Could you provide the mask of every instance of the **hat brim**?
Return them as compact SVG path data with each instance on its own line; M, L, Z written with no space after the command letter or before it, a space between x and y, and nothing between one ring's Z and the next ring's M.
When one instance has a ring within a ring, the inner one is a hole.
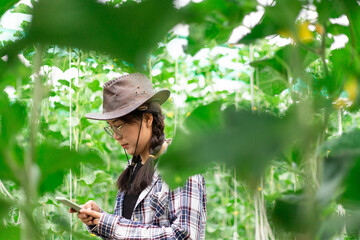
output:
M145 103L148 102L156 101L157 102L161 105L168 99L170 95L170 91L167 89L162 89L155 93L155 94L144 101L144 98L140 101L129 106L125 107L121 109L117 109L117 110L105 113L89 113L85 115L86 118L94 120L109 120L119 118L126 115L130 113Z

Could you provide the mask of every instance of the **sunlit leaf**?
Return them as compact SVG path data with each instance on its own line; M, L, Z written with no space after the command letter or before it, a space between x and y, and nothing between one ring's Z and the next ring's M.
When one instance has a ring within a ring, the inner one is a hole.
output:
M31 14L32 12L32 8L26 4L22 3L21 3L13 9L11 11L12 13L16 13Z

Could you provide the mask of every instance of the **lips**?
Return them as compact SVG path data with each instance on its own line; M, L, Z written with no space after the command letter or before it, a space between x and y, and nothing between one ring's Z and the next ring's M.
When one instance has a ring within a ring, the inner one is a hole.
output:
M122 147L125 148L129 145L127 144L121 144Z

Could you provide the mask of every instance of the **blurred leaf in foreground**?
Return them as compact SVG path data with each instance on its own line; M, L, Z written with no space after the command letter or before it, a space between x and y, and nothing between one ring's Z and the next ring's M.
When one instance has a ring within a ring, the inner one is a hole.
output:
M188 44L186 48L187 53L193 55L205 46L210 47L226 42L229 38L234 28L240 24L245 16L256 9L257 2L253 0L233 1L223 0L205 0L199 3L191 2L185 7L180 10L186 17L186 23L189 23L189 31Z
M344 154L344 153L356 155L360 155L360 129L358 128L353 128L351 131L343 133L340 137L336 137L330 140L323 144L322 151L326 154L334 156L332 155Z
M244 111L237 112L233 106L221 112L221 102L214 102L208 105L199 107L193 111L184 123L185 129L179 129L175 138L166 153L160 160L160 167L161 173L167 183L173 187L183 184L188 176L205 171L212 163L219 162L227 163L230 167L236 167L240 177L248 182L252 185L255 185L262 174L270 160L276 156L288 146L298 137L301 127L296 125L296 121L293 112L282 118L276 117L261 113L256 113Z
M0 16L1 16L9 9L18 2L21 0L8 0L6 1L1 1L0 6Z
M315 223L316 218L314 209L312 204L309 204L309 200L306 199L303 194L298 194L295 193L291 194L285 194L281 198L276 200L273 216L275 223L280 226L286 231L298 233L305 233L310 231L314 231L317 227Z
M15 54L20 50L33 43L56 44L60 46L71 46L83 49L95 49L119 58L138 66L144 62L146 55L152 47L156 45L175 24L178 16L177 12L171 0L147 0L140 3L132 2L126 2L122 4L117 8L99 3L94 0L83 1L81 0L40 0L34 5L33 16L29 31L24 39L18 41L2 54Z
M0 206L1 204L0 213L0 218L2 221L3 216L7 214L10 208L10 204L9 202L5 200L0 198Z
M68 147L60 148L46 144L38 147L37 152L37 163L41 170L40 189L41 193L53 191L56 187L60 186L63 182L63 178L70 168L74 173L79 174L80 170L80 164L81 162L89 164L98 165L104 164L103 158L100 158L98 154L94 152L74 151L70 151Z
M262 39L270 35L277 34L287 35L289 36L296 31L295 21L298 16L303 4L300 0L277 0L275 6L265 8L265 13L263 18L260 23L253 28L250 33L244 36L238 43L248 44L252 43L258 39Z
M0 239L7 239L16 240L20 240L20 230L21 230L19 225L15 226L5 226L7 227L0 226Z
M360 202L360 191L358 185L360 181L360 174L359 176L360 168L360 128L355 128L350 131L345 133L340 136L330 140L325 143L322 150L327 152L326 153L335 158L338 158L338 165L336 172L334 170L334 175L344 175L342 182L343 186L343 192L339 200L341 203L345 204L358 206ZM328 179L334 179L334 176L333 177ZM325 170L328 168L325 166Z

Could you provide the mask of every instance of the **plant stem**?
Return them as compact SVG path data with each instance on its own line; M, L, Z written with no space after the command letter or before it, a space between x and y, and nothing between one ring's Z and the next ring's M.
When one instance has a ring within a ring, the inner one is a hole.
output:
M321 44L321 49L320 54L321 60L323 64L325 75L327 77L329 77L329 72L328 67L326 61L325 53L326 47L326 36L327 32L325 27L324 30L324 31L322 35Z
M152 71L151 56L151 52L149 52L148 65L149 75L149 79L152 84Z
M43 48L40 44L34 57L34 66L33 70L34 80L34 86L32 100L32 106L30 120L30 133L29 148L25 156L24 165L25 169L24 170L25 177L24 182L22 182L26 197L25 204L28 208L25 212L25 216L24 220L25 228L23 234L21 235L21 239L26 240L37 239L38 237L36 233L37 231L36 226L34 227L34 219L32 219L32 213L35 208L35 204L38 198L37 193L38 181L39 175L38 170L33 163L35 159L36 145L36 138L38 130L39 121L40 113L40 107L42 96L42 83L40 73L41 64L42 58Z
M251 109L254 110L255 110L254 95L254 70L251 66L250 75L250 86L251 102ZM249 47L250 53L250 62L253 62L254 58L254 47L251 43Z
M69 179L69 186L70 184L69 189L70 201L72 201L72 172L70 168ZM72 214L69 214L70 220L70 240L72 240Z
M72 81L70 78L69 89L69 97L70 101L69 106L69 132L70 130L69 137L69 145L70 151L72 148L72 96L71 92L72 88ZM72 201L72 172L70 168L69 177L69 189L70 201ZM69 215L70 225L70 240L72 240L72 214ZM69 69L71 68L72 56L72 50L70 46L69 51Z
M341 136L343 132L342 123L342 110L340 107L338 110L338 135Z
M234 215L233 213L234 217L233 232L233 240L237 240L239 237L239 235L237 231L237 226L238 224L237 219L239 214L240 216L240 211L238 210L237 201L238 197L237 190L236 171L236 168L234 168L234 175L233 179L234 189ZM235 213L236 211L237 213L236 215Z

